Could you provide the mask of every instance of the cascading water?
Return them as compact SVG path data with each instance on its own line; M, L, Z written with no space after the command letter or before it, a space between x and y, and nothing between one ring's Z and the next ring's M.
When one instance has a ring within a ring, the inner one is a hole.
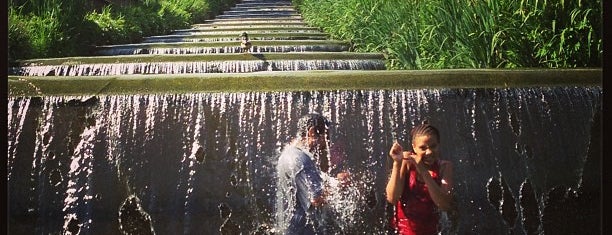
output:
M294 29L286 28L288 29L283 28L277 29L267 29L263 28L265 29L260 29L256 32L263 34L281 33L319 33L321 32L315 29ZM191 35L196 36L201 35L199 36L210 35L218 35L219 33L228 34L233 36L238 35L242 32L240 31L224 31L220 32L214 31L195 31L193 32L186 31L182 32L177 32L172 35L181 36L189 36Z
M229 46L225 47L199 47L177 48L139 48L135 47L119 48L112 48L104 50L100 50L97 54L104 55L120 55L143 54L197 54L242 53L240 46ZM348 46L344 45L297 45L293 46L290 45L286 46L253 46L251 49L252 52L260 53L267 52L296 52L319 51L341 51L348 50Z
M231 37L203 37L191 36L173 35L168 36L164 36L150 37L144 39L142 43L163 43L186 42L221 42L236 41L236 39ZM258 37L258 40L284 40L317 39L322 40L326 39L326 36L319 34L315 34L311 36L309 35L302 36L298 35L292 35L264 36ZM234 34L230 36L235 36Z
M332 60L265 60L235 61L231 60L215 61L177 62L149 62L114 64L97 64L75 65L55 65L33 66L18 68L11 72L25 76L103 76L120 75L143 74L180 74L203 73L238 73L266 71L326 70L369 70L371 69L380 70L385 68L384 61L372 59L362 59L358 60L344 59L336 59Z
M246 73L264 71L329 70L385 70L384 53L352 52L349 43L328 40L328 35L316 27L307 26L289 0L282 1L255 1L239 3L231 9L202 24L194 24L191 28L176 30L167 35L157 35L143 38L142 43L118 45L106 45L97 47L93 56L23 60L16 63L8 69L9 74L19 76L106 76L141 74L188 74L211 73ZM249 50L244 50L249 45Z
M309 112L319 112L332 120L330 174L348 170L352 177L352 184L331 197L328 206L334 216L330 217L335 228L347 234L385 234L391 212L383 196L388 174L388 151L395 138L406 146L409 128L425 118L441 129L441 156L454 164L459 216L443 219L444 234L552 234L579 230L586 233L598 227L600 181L599 154L601 101L602 89L598 87L547 87L535 88L384 90L218 93L77 97L67 96L39 98L9 97L8 122L8 225L10 234L47 234L51 233L114 234L133 232L163 234L274 234L275 166L281 148L292 139L298 117ZM567 222L568 213L580 213L581 220Z

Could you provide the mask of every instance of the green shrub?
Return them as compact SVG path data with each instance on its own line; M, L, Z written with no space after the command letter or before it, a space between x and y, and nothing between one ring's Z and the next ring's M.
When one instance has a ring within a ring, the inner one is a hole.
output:
M138 40L143 36L148 36L156 34L162 32L163 26L163 19L158 15L156 11L156 7L148 6L134 6L132 7L125 7L117 9L118 14L123 15L125 19L127 35L128 35L129 41L134 42Z
M164 33L168 33L170 30L177 29L185 28L189 26L191 22L191 14L183 9L169 1L162 1L160 4L160 9L158 10L158 14L163 20L163 29Z
M87 45L88 41L84 39L83 35L89 35L92 28L90 24L85 23L78 13L82 11L83 6L88 4L80 4L73 6L76 2L66 1L55 1L13 1L9 2L9 10L10 14L9 27L11 33L9 33L9 54L11 60L34 58L56 57L74 55L87 50L83 45Z
M324 30L334 38L351 42L355 51L383 52L387 57L387 67L391 69L473 68L555 67L601 67L602 44L601 35L601 0L577 1L505 0L469 0L465 1L451 0L435 0L429 1L403 0L293 0L307 22Z
M203 21L233 6L239 0L141 0L125 2L119 5L110 4L100 9L94 6L93 2L76 0L9 0L9 61L24 59L84 55L90 55L96 45L131 43L139 42L143 37L147 36L167 34L170 30L186 28L191 24Z
M17 58L33 58L35 55L30 36L31 32L29 28L29 22L28 18L18 13L17 13L15 9L9 9L8 14L9 19L8 20L8 57L10 62Z
M207 19L210 15L209 1L193 0L167 0L167 4L171 4L184 11L189 13L190 17L189 22L194 23L202 22Z
M42 16L32 15L32 14L20 17L14 17L13 19L17 25L9 27L14 34L9 34L9 37L14 36L15 38L10 39L9 42L13 42L17 47L13 48L10 43L9 46L13 51L8 54L13 54L15 58L23 58L18 53L24 53L27 57L24 58L41 57L50 57L54 56L58 53L51 49L58 47L53 44L59 44L63 38L60 30L60 23L54 10ZM19 51L18 46L22 49L30 49L26 53ZM23 32L15 34L14 30L21 30ZM27 42L16 42L19 40L27 40ZM26 36L22 34L28 34Z
M85 19L90 22L94 23L97 27L95 34L99 38L96 43L103 44L108 44L114 42L122 42L127 41L127 37L125 20L123 16L119 15L115 16L112 15L110 6L105 6L100 13L95 10L85 15Z

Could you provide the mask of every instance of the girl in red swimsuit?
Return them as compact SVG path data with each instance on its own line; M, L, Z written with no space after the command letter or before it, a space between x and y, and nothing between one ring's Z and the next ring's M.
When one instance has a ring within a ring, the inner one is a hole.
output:
M393 166L386 190L387 201L395 206L395 213L390 223L396 233L412 235L429 235L438 233L439 210L448 211L454 210L452 191L453 183L453 171L451 162L439 159L438 146L440 142L439 130L426 122L413 128L410 134L413 151L404 151L401 145L396 141L388 152L393 159Z

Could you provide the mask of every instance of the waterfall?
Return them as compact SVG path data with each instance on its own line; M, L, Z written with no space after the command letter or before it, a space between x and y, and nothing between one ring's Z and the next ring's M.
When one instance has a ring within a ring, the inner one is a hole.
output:
M109 48L104 50L100 50L97 54L104 55L119 55L142 54L200 54L241 53L241 48L238 46L227 46L225 47L198 47L176 48L140 48L136 47L116 48ZM348 50L348 46L344 45L290 45L288 46L253 46L251 49L252 52L257 53L271 52L272 53L297 52L320 51L343 51Z
M584 177L598 172L590 168L593 155L602 151L589 147L601 140L592 139L602 103L602 89L597 87L546 87L542 88L503 88L270 92L124 95L89 97L10 97L8 113L9 233L55 233L79 231L83 234L119 233L127 221L119 221L119 209L129 212L130 208L141 214L145 228L159 234L216 234L221 231L270 232L274 222L275 166L281 149L296 133L296 122L304 113L317 112L329 117L331 125L330 175L340 171L350 171L353 182L349 188L337 191L329 205L336 215L335 226L350 233L385 234L388 212L384 195L388 171L388 150L395 139L407 146L410 127L425 119L440 129L442 158L453 162L455 170L455 190L461 216L455 229L456 233L497 234L512 231L518 234L540 230L550 231L547 220L563 218L552 213L562 200L555 197L560 187L569 188L579 200L589 190L598 190L599 184ZM525 222L535 217L538 222Z
M119 75L142 74L173 74L196 73L239 73L263 71L284 71L307 70L369 70L384 69L384 62L377 60L361 60L339 59L337 60L271 60L233 61L229 60L225 61L171 62L132 63L114 64L91 64L69 65L51 65L23 67L13 71L16 75L27 76L100 76Z
M19 102L15 99L11 99L8 103L8 114L7 122L9 125L8 146L10 146L8 149L8 170L7 179L10 180L11 176L13 162L16 156L16 149L19 144L18 141L22 131L24 124L25 119L30 103L31 99L28 99L24 102ZM17 101L19 105L15 113L12 112Z

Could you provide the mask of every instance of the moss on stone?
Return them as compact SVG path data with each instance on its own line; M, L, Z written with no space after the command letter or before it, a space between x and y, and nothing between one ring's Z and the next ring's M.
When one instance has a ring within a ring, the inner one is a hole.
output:
M265 91L297 91L320 90L422 89L427 88L493 88L516 87L586 86L602 86L602 69L541 69L527 70L461 69L459 70L370 71L309 71L208 74L148 75L99 76L93 77L27 77L9 76L9 96L89 95L136 94L165 93L238 92Z

